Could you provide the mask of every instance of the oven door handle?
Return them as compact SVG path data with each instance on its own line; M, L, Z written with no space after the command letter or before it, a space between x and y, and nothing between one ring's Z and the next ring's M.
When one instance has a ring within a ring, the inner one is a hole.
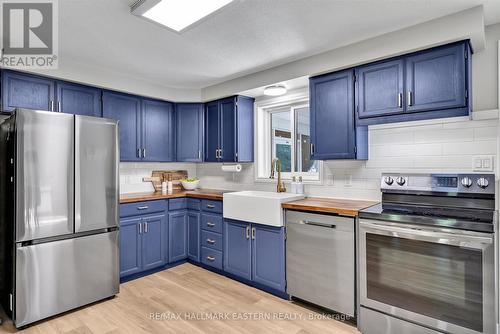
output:
M362 221L360 227L368 233L401 238L413 240L430 242L434 243L465 247L469 247L481 250L493 244L493 236L488 236L452 233L412 228L408 228L396 226L379 224Z

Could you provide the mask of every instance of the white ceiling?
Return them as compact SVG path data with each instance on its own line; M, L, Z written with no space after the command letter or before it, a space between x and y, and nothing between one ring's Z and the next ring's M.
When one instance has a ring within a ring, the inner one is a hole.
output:
M199 89L238 77L389 32L482 4L484 5L486 25L500 21L500 0L240 0L183 33L179 34L130 14L129 6L135 0L59 0L60 57L68 57L74 61L129 74L135 77L169 87Z

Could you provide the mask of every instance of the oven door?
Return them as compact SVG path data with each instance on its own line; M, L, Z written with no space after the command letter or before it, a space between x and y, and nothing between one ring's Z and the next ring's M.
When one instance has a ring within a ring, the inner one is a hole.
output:
M456 334L495 333L495 294L494 239L493 234L434 228L362 219L360 223L359 236L359 253L360 305L441 331Z

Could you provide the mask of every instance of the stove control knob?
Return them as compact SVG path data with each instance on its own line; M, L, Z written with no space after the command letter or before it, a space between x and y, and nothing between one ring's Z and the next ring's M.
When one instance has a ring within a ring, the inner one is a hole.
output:
M489 183L487 179L483 177L477 180L477 184L479 187L484 189L488 187Z
M397 177L396 179L396 183L401 186L403 186L405 183L406 182L404 178L402 177Z
M392 177L388 176L387 175L384 179L384 181L388 186L389 184L389 186L393 184L394 181Z
M465 177L461 179L461 183L464 187L468 188L472 186L472 181L469 177Z

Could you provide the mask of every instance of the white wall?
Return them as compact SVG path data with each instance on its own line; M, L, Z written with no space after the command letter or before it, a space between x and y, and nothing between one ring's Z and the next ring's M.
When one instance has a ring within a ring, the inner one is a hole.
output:
M474 155L491 155L496 157L497 151L498 119L476 120L472 121L465 117L458 118L371 126L369 131L370 151L370 159L366 161L325 161L324 166L324 185L306 185L306 194L310 196L333 197L379 200L380 196L380 175L384 172L472 172L472 159ZM198 164L197 169L197 175L202 181L203 187L235 190L239 189L274 190L275 184L265 183L255 183L254 178L253 164L246 164L240 174L224 173L220 171L220 164ZM346 179L352 178L351 185L346 185ZM477 113L483 114L489 117L489 113Z

